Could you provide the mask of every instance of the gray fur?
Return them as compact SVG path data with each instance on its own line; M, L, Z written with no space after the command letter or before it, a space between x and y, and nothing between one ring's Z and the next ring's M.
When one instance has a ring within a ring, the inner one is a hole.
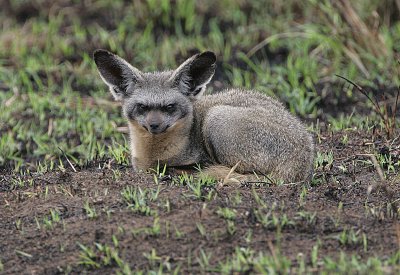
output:
M130 132L132 161L135 170L144 170L155 166L158 162L173 166L189 165L197 163L209 165L221 165L232 167L240 161L236 171L243 173L255 172L272 176L287 181L307 180L311 174L314 155L314 146L312 137L299 120L288 112L280 102L267 96L251 90L231 89L217 94L203 96L202 93L214 74L215 68L215 55L209 51L190 58L174 71L143 73L119 57L99 49L93 54L101 76L118 100L122 101L124 114L128 121ZM123 72L120 78L114 72Z

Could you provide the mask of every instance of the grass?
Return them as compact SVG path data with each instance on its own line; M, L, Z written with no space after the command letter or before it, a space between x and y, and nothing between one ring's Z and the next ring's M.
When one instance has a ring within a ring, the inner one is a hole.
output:
M204 2L206 6L202 8L193 1L179 1L174 4L163 0L159 6L156 1L136 2L127 6L121 1L111 2L103 0L80 11L73 5L71 9L78 12L76 16L68 16L62 12L48 16L45 1L35 3L35 7L43 11L41 16L28 18L24 24L3 14L6 23L12 26L0 36L0 73L2 112L0 121L0 165L17 170L28 167L34 170L39 164L48 166L66 160L60 149L77 165L82 166L93 159L112 158L119 164L128 165L127 143L119 129L124 125L117 104L109 101L110 97L98 76L90 54L96 48L107 48L126 58L140 68L151 70L175 66L194 49L204 50L208 49L218 52L221 82L235 86L253 88L284 100L291 111L303 117L315 118L321 113L317 106L322 99L316 88L337 80L332 74L339 73L359 83L373 87L398 83L396 59L392 57L397 47L395 42L400 36L400 26L395 22L384 24L378 29L368 29L368 35L377 37L383 54L379 55L358 37L352 37L355 26L349 25L340 7L327 1L306 1L300 5L301 15L295 15L294 8L297 4L292 0L281 6L270 0L264 4L272 8L265 16L263 5L250 1L244 10L241 1L231 1L228 10L212 16L211 10L227 9L223 3ZM366 25L372 11L379 8L378 1L370 0L362 5L355 3L356 15ZM96 24L91 21L87 23L81 13L106 13L111 7L110 18L119 13L118 19L114 21L106 19ZM337 96L353 96L350 89L343 87L332 92ZM279 57L273 64L266 58L277 53ZM9 39L13 32L21 32L15 39ZM18 10L20 4L14 4L11 9ZM158 36L162 28L167 35Z
M42 223L45 229L54 229L57 225L58 224L62 222L59 211L56 209L50 209L50 215L44 217L42 221ZM36 218L36 222L39 229L42 227Z
M88 218L93 219L95 219L96 218L98 214L96 213L96 209L94 207L90 206L89 202L87 201L85 202L83 207L86 214Z
M388 90L387 101L395 99L392 93L399 84L397 57L400 50L400 22L392 10L398 9L394 1L365 0L349 1L287 1L283 4L277 0L252 1L196 1L192 0L160 1L88 1L81 5L73 1L64 6L46 1L32 1L32 7L26 8L24 1L10 1L0 13L0 163L0 173L10 174L10 190L18 192L17 198L22 201L40 194L50 201L60 194L75 198L70 186L57 183L57 190L50 184L42 189L37 176L52 172L63 174L67 171L103 168L112 169L111 182L129 181L123 171L130 163L126 126L118 104L114 102L98 74L91 56L95 48L106 48L131 61L133 65L146 71L173 68L196 51L211 50L218 54L218 68L211 91L231 86L253 89L280 99L290 111L308 122L312 121L317 143L323 144L326 133L341 134L340 141L345 146L352 145L353 133L359 131L376 134L378 130L387 133L386 138L395 140L396 128L395 105L376 105L374 100L361 100L356 89L335 75L342 75L361 86L364 95L373 96L381 90ZM166 167L158 165L152 173L155 185L147 188L128 185L117 190L119 201L102 211L87 197L80 206L85 217L95 223L102 219L102 212L106 210L108 219L113 220L116 204L121 203L132 219L138 216L152 220L150 225L127 230L136 238L157 238L167 232L170 239L181 240L188 231L172 223L167 225L160 213L165 211L171 215L178 203L169 197L160 199L164 184L182 188L182 201L202 204L200 212L207 212L207 206L225 223L221 232L197 220L193 229L201 239L236 238L244 220L241 205L245 198L238 192L226 198L221 197L213 179L185 174L168 179ZM201 271L226 274L251 272L258 273L363 273L373 271L381 273L394 271L400 260L399 253L385 257L360 258L341 252L335 257L325 257L318 254L320 243L293 260L279 246L278 242L261 251L256 251L249 247L236 246L222 259L213 260L215 254L203 247L177 264L154 248L139 257L147 258L148 268L137 267L137 272L176 273L199 265ZM318 221L318 213L313 209L306 209L310 186L305 186L294 198L297 215L287 215L285 207L265 200L256 190L252 190L254 208L248 209L257 225L279 237L280 231L305 226L312 229ZM133 274L132 264L113 234L112 244L93 242L76 245L80 254L77 263L84 271L113 267L118 274ZM332 181L328 173L338 168L347 175L358 169L375 169L371 161L342 165L333 151L325 148L316 154L314 179L311 188ZM333 221L341 231L334 238L343 247L354 246L367 251L371 242L360 228L341 228L340 214L334 214ZM58 224L65 222L58 210L51 209L43 215L27 220L15 219L15 228L24 233L30 222L47 229L46 234L57 234ZM371 145L369 149L388 180L398 178L399 160ZM366 207L366 214L378 219L382 216L395 218L397 214L388 206ZM326 103L336 108L350 106L341 113L333 111L325 113ZM29 253L16 249L15 253L21 257L32 258ZM251 243L253 229L249 229L244 242ZM225 205L216 207L215 200L222 200ZM0 272L5 269L3 259L0 259ZM388 151L398 150L395 143Z
M121 259L119 255L118 246L114 243L114 247L110 246L106 244L95 243L95 248L93 249L78 243L79 247L81 251L80 255L80 259L78 263L80 265L94 269L98 269L98 268L116 265L119 269L117 274L125 274L123 275L133 274L128 264Z
M143 190L139 187L135 187L127 186L121 193L122 197L124 201L127 205L129 209L136 213L139 213L143 215L157 215L156 210L152 209L149 205L150 202L157 200L158 195L160 191L159 187L155 190Z

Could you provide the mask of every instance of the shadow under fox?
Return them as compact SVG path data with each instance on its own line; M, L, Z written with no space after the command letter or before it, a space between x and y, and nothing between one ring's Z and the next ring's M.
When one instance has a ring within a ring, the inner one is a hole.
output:
M192 56L175 70L146 73L140 71L118 56L104 50L97 50L94 54L94 59L103 80L109 87L115 99L121 101L124 115L128 121L130 136L130 143L133 168L137 171L154 167L159 163L171 166L179 166L195 164L214 165L221 167L232 167L238 164L236 171L242 173L259 173L287 181L296 181L307 180L312 172L314 149L312 137L299 120L288 112L280 102L260 93L250 90L232 89L212 95L203 95L206 87L214 74L216 65L216 55L209 51Z

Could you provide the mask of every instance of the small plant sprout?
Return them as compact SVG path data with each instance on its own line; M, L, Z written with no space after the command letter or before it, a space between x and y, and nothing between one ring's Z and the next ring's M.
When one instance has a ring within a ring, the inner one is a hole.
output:
M81 250L79 258L78 264L89 268L98 269L102 267L114 266L118 266L117 274L123 274L125 275L132 274L132 271L130 269L129 264L124 262L119 255L118 247L114 246L110 246L106 244L95 243L95 247L94 249L79 243L77 244Z
M47 185L45 188L45 191L44 196L45 200L47 200L49 193L49 189Z
M298 252L296 259L299 267L298 268L298 274L305 274L306 269L305 256L301 251L299 254Z
M170 221L165 221L165 234L167 239L171 238L170 237L170 233L171 225Z
M81 245L83 244L78 244L81 250L79 257L80 259L78 263L78 264L86 266L93 268L100 268L101 264L96 261L97 256L94 250L91 248L87 246Z
M128 155L129 151L128 152L127 146L120 144L114 141L113 145L108 147L108 151L109 151L112 157L113 157L117 164L124 165L128 165L129 163L129 159Z
M264 228L269 229L277 229L279 230L285 227L292 226L296 224L288 218L287 214L280 215L273 212L273 210L264 211L263 209L258 209L254 211L255 216L257 220Z
M22 231L22 224L21 219L17 219L14 224L15 224L16 229L20 231L21 229Z
M320 240L318 240L316 244L312 247L311 256L311 263L314 268L318 267L317 266L318 260L319 248L320 244Z
M317 213L315 212L300 211L299 213L298 211L298 218L303 221L305 221L308 226L314 226L316 222L316 217Z
M248 231L247 231L245 236L244 236L246 243L250 243L251 242L253 237L253 233L252 229L248 229Z
M336 237L341 245L345 246L350 245L348 246L353 246L361 244L363 244L365 250L365 245L366 245L364 236L362 236L361 231L361 230L354 231L353 227L349 230L345 228L340 234Z
M212 257L212 253L207 253L201 248L200 250L199 257L197 257L197 261L203 270L207 271L209 269L210 265L210 260Z
M338 227L341 221L341 216L343 212L343 203L344 202L340 201L337 208L336 216L334 219L332 216L332 219L336 228Z
M88 218L93 219L97 217L96 209L95 208L90 206L89 201L85 201L84 206L84 210Z
M362 239L364 252L367 252L368 250L368 241L366 233L362 233Z
M161 168L161 165L159 161L155 169L149 169L152 173L153 171L153 177L155 184L159 184L159 180L164 178L166 176L167 166L165 163Z
M233 235L235 234L237 229L234 221L232 220L226 220L226 230L229 235Z
M216 183L215 179L206 175L200 175L200 177L198 178L193 179L193 181L189 182L187 182L187 185L192 194L191 194L187 197L197 198L195 199L205 200L209 201L213 199L215 193L214 188L214 187Z
M120 179L122 175L121 171L117 169L113 169L112 172L113 172L113 176L112 177L114 181L116 181Z
M139 235L150 236L155 237L160 235L161 233L161 225L158 217L156 217L155 219L154 217L153 225L149 227L145 227L137 228L131 230L132 233L135 237Z
M171 204L169 199L167 199L169 198L165 199L165 201L163 205L165 209L165 210L168 214L171 210Z
M161 226L160 221L158 217L156 217L155 219L154 217L153 225L150 232L152 236L156 236L160 235L161 231Z
M387 179L387 176L391 173L395 173L396 171L396 166L397 168L399 167L399 163L394 161L391 154L378 154L377 153L376 158L380 166L384 171L384 175Z
M142 189L140 187L136 187L126 186L121 193L121 194L124 201L127 205L133 212L148 216L151 215L155 215L156 211L150 208L149 203L157 200L160 190L160 186L156 190Z
M157 255L156 249L152 248L151 252L149 253L143 253L143 255L148 261L151 267L152 265L153 267L160 262L161 262L162 258L161 257Z
M175 224L174 223L175 236L178 240L179 239L183 237L184 237L185 233L181 231L177 228Z
M232 201L233 206L237 206L241 204L242 203L242 199L241 194L238 190L236 190L235 194L231 199L231 203Z
M36 229L37 228L39 231L41 229L41 225L39 219L35 216Z
M61 221L60 214L58 210L54 209L50 209L50 215L43 218L43 224L46 229L53 229L56 225L58 223ZM39 227L40 229L40 226Z
M341 143L345 145L347 145L349 141L348 134L344 134L342 138L341 139Z
M301 208L305 206L306 202L307 190L306 186L303 186L302 188L302 192L300 194L299 201L299 205Z
M317 152L315 160L315 166L314 164L315 169L330 170L332 166L334 159L333 152L331 151L327 153L322 153L318 151Z
M340 164L342 165L338 165L337 168L343 173L347 173L348 171L348 169L345 164Z
M258 206L262 208L267 208L267 205L266 204L260 197L257 193L255 188L253 186L252 191L252 193L255 201Z
M237 211L235 209L231 209L226 207L223 208L219 207L217 211L217 215L227 220L233 220L237 217L236 216Z
M197 222L196 225L197 229L202 237L206 237L207 236L205 227L204 226L201 222Z
M112 239L114 247L117 248L119 247L119 241L115 235L112 235Z
M16 177L18 178L13 178L12 180L12 184L14 187L15 188L20 187L33 186L34 182L33 179L29 179L25 180L24 179L23 177Z
M179 175L178 175L172 178L172 183L179 186L185 186L189 183L193 182L194 180L194 176L191 174L184 173Z

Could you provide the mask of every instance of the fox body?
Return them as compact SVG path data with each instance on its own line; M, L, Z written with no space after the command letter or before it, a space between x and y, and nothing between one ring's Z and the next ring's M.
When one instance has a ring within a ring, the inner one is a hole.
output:
M311 175L314 155L314 147L312 137L299 120L288 112L280 102L265 95L249 90L233 89L210 95L202 95L215 72L216 55L211 52L205 52L191 57L175 70L150 73L143 73L121 58L104 50L97 50L93 55L102 78L109 87L116 100L122 101L123 115L128 119L132 163L135 170L146 170L160 163L170 166L181 166L194 164L219 165L230 167L237 165L236 171L242 173L259 173L288 181L297 181L306 180Z

